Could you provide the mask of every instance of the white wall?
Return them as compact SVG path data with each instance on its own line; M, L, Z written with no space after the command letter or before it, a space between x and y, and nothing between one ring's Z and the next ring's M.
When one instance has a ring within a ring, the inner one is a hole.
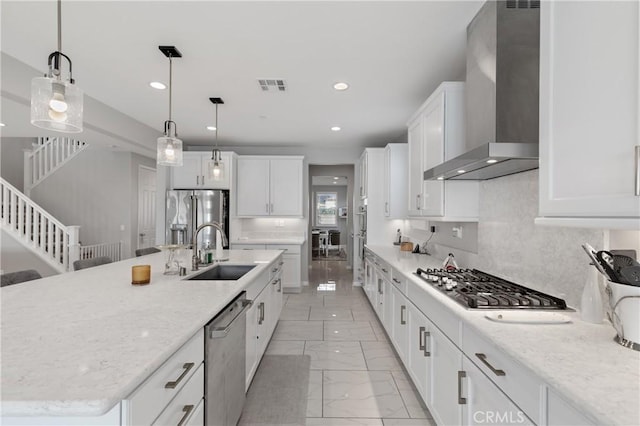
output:
M12 236L3 230L0 230L0 269L2 274L7 273L30 269L34 269L39 272L42 277L56 275L58 272L22 245Z
M24 150L28 150L32 148L32 144L36 142L37 138L29 138L19 137L15 138L9 137L0 137L0 168L1 176L16 188L22 191L24 186L24 174L23 170L24 158Z

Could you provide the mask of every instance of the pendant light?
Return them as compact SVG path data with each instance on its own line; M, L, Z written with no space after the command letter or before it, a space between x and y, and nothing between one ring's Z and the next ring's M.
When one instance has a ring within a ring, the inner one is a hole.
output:
M224 164L221 158L221 153L218 147L218 105L224 103L221 98L209 98L211 102L215 105L215 147L212 151L212 157L209 163L209 177L215 181L219 181L224 180Z
M57 0L57 27L58 44L57 50L48 56L48 72L42 77L32 78L31 89L31 110L30 123L37 127L49 130L68 133L78 133L83 131L83 92L75 85L75 81L72 76L72 60L62 52L61 21L61 0ZM67 61L69 66L68 79L63 79L61 69L63 57Z
M169 58L169 119L164 122L164 135L157 139L157 164L168 166L183 166L183 158L182 141L178 139L176 123L171 119L172 107L172 59L182 57L181 53L173 46L159 46L160 51Z

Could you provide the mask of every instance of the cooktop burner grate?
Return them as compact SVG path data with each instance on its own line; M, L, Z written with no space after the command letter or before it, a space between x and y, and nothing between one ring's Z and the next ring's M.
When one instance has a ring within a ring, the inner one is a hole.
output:
M567 310L566 302L562 299L522 286L475 269L458 269L449 271L442 269L425 269L418 268L415 274L465 307L476 309L531 309L554 310Z

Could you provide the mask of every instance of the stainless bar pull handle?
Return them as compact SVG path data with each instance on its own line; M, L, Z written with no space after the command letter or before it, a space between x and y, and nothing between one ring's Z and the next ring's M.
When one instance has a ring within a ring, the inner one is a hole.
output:
M262 302L258 305L259 313L259 318L258 323L260 326L263 322L264 320L264 302Z
M424 351L425 349L426 342L424 342L424 333L426 329L425 327L419 327L419 350L420 350Z
M277 292L281 292L282 290L282 280L280 279L278 279L279 286L278 287Z
M178 426L183 426L188 418L190 417L191 413L195 407L194 405L185 405L182 411L185 413L177 425Z
M504 371L500 369L496 369L488 362L486 358L487 358L485 354L481 353L475 353L476 357L480 359L496 376L504 376L506 375L505 371Z
M458 404L461 405L465 405L466 403L466 398L462 397L462 379L466 377L466 372L464 371L458 371Z
M252 300L247 299L243 300L241 304L242 308L236 315L232 321L224 327L212 328L210 330L210 338L214 339L219 338L225 338L234 324L249 307L253 304Z
M401 284L401 281L400 281L395 278L392 279L395 283L400 284Z
M401 305L400 316L400 324L402 325L406 325L406 321L404 318L404 314L406 310L406 306L405 305Z
M640 145L636 145L635 148L635 196L640 196Z
M182 365L184 370L180 376L174 381L167 382L165 385L165 388L170 389L175 389L178 384L183 380L188 373L195 365L193 362L189 362Z
M385 273L388 273L387 269L383 268L380 269Z
M272 214L274 210L273 206L273 203L271 203L270 206L270 211Z
M431 355L431 354L430 350L427 350L427 345L430 340L430 332L426 331L425 330L424 337L425 335L424 342L424 347L423 352L425 357L430 357Z
M421 200L421 196L419 193L416 198L416 202L417 210L420 210L421 209L420 198Z

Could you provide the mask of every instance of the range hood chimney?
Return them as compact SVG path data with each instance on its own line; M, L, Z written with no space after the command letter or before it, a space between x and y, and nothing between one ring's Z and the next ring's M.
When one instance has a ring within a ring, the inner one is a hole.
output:
M490 0L485 3L467 28L466 80L465 89L466 136L466 152L424 172L424 180L486 180L538 168L539 68L540 0Z

